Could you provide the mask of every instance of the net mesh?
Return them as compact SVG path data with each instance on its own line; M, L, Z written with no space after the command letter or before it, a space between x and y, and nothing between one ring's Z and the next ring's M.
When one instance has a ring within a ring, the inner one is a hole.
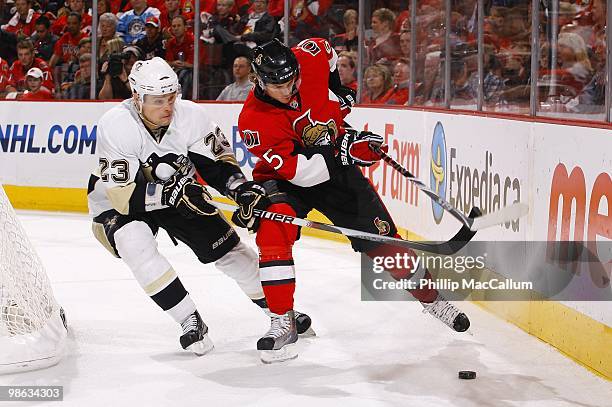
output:
M49 281L42 264L38 256L20 224L4 190L0 183L0 338L31 334L42 329L58 307L53 296Z

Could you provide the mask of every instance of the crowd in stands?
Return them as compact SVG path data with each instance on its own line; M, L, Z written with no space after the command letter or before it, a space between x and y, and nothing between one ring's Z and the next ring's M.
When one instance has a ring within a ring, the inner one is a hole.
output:
M479 84L482 83L484 108L488 110L524 109L529 106L531 83L537 81L539 109L559 112L596 113L603 111L606 81L606 0L568 0L558 2L558 15L553 20L552 1L540 3L539 41L537 78L531 78L531 0L484 0L484 78L478 78L478 47L477 0L452 0L450 32L450 90L445 90L445 55L446 13L444 0L418 0L416 14L416 27L411 27L409 0L373 0L366 3L370 8L364 19L364 70L360 103L403 105L408 103L411 81L414 88L413 102L418 105L441 106L449 93L452 107L474 108L477 102ZM192 98L195 37L199 42L199 99L218 100L243 100L253 85L250 79L250 49L274 38L282 38L284 30L288 28L290 45L311 37L326 37L339 56L337 66L343 84L357 90L358 4L356 0L290 0L289 28L282 23L284 0L200 0L200 33L194 33L195 6L193 0L98 0L98 24L96 59L98 70L96 96L101 99L119 99L131 96L127 76L135 60L164 57L178 74L184 98ZM92 41L91 0L0 0L0 97L31 99L88 99L91 81ZM416 43L416 60L410 61L411 39ZM417 74L410 78L412 62Z

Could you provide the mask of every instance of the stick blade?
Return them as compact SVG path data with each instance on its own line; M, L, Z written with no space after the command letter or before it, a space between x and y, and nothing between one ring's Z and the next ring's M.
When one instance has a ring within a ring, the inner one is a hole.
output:
M472 231L476 231L505 223L519 218L524 216L528 213L529 209L528 205L518 202L513 204L500 209L500 210L475 218L470 228Z

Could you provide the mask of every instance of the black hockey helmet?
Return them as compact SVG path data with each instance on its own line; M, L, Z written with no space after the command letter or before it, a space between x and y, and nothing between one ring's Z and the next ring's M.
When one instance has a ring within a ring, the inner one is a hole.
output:
M291 49L283 44L277 39L275 39L253 49L253 54L252 65L253 71L259 78L261 87L266 84L281 84L286 82L299 75L299 65L297 60Z

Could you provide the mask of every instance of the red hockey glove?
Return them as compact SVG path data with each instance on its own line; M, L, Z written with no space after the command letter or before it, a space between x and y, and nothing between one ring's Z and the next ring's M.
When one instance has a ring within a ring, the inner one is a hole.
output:
M353 129L346 129L345 134L338 139L338 146L339 152L337 157L339 160L340 165L346 166L350 165L369 166L380 160L381 156L375 152L370 148L370 144L380 146L381 150L388 151L388 146L383 145L384 140L382 136L373 133L368 131L363 131L359 132Z

